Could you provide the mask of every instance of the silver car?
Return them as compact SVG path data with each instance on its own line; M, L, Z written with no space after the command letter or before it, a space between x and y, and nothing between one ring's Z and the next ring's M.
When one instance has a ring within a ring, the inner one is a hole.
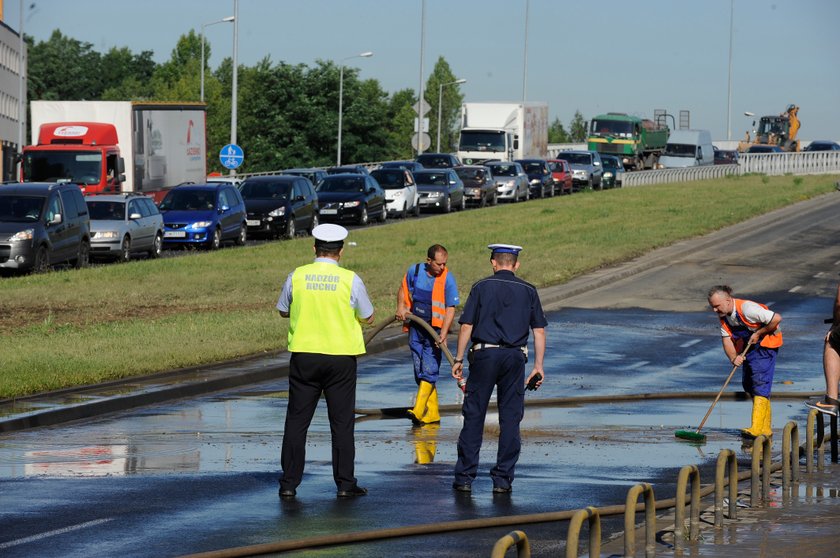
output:
M530 191L529 178L519 163L509 162L491 161L484 164L490 169L496 181L497 191L497 199L501 201L508 201L512 202L525 201L530 200Z
M151 198L137 194L127 194L94 196L85 198L89 210L91 234L91 258L129 261L134 253L146 253L151 259L161 256L163 237L163 218Z

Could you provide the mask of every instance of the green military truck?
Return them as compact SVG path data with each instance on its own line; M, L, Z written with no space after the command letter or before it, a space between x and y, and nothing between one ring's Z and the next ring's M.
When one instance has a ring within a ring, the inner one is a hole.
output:
M606 114L596 116L591 120L590 131L587 142L590 151L619 156L626 170L639 170L655 168L659 157L665 149L670 131L667 125L622 113L611 112Z

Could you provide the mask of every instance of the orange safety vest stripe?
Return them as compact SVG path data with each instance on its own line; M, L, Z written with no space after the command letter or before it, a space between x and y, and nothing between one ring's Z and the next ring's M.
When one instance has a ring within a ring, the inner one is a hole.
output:
M431 326L441 328L444 322L446 307L445 288L448 271L445 267L443 271L434 281L432 293L432 319ZM403 277L402 286L405 304L410 308L412 307L411 293L409 289L407 280L408 274ZM404 324L403 329L404 333L408 331L408 327Z
M773 333L763 336L759 345L768 348L780 348L783 344L783 338L781 330L777 328ZM741 299L733 299L735 303L735 308L739 318L747 327L754 331L760 328L761 324L750 322L745 318L742 310L742 306L745 300ZM732 337L732 332L728 324L723 317L720 320L722 326L727 333ZM767 306L761 303L755 303L766 309L770 309Z

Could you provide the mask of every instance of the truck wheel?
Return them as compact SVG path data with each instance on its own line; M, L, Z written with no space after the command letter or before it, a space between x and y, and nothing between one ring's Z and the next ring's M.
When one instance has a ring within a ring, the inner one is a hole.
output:
M162 254L162 237L161 233L157 233L154 240L153 244L152 249L148 252L149 258L159 258Z
M208 249L213 250L218 250L221 245L221 231L219 228L215 228L213 234L213 235L208 244Z
M120 253L118 260L119 261L124 263L130 261L131 253L131 241L129 237L125 236L122 241Z

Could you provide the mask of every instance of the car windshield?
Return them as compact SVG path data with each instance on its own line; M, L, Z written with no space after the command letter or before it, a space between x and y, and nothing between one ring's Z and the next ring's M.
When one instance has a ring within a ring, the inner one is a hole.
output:
M463 181L472 181L476 182L483 181L485 177L485 171L481 169L466 168L456 169L457 174Z
M506 176L510 177L515 176L519 173L515 165L511 165L495 165L491 167L492 171L495 176Z
M101 178L102 156L98 153L67 151L32 151L24 154L23 163L23 172L27 182L69 182L81 184L98 184Z
M415 175L415 179L418 185L429 185L444 186L448 185L448 173L426 172L421 172L416 174Z
M401 189L405 187L406 183L404 170L398 169L380 169L372 172L371 174L379 183L384 189Z
M563 159L567 161L571 164L586 165L592 165L592 157L590 154L580 153L559 153L557 156L558 159Z
M169 192L159 206L160 211L179 210L195 211L200 210L210 210L214 209L215 203L215 192L189 189L181 190L176 189Z
M421 155L417 158L417 162L428 168L447 168L452 166L450 158L448 157L436 155Z
M550 162L549 165L549 169L553 172L564 172L565 168L563 164L559 162Z
M365 192L365 182L364 178L358 177L331 177L324 180L318 188L318 193L339 192L352 193Z
M460 135L459 146L459 151L499 152L505 152L505 133L501 131L463 130Z
M45 197L33 196L0 195L0 222L34 222L40 220Z
M689 144L667 143L664 155L668 156L681 157L691 157L695 156L696 148L694 145Z
M541 163L522 163L523 168L526 173L530 175L533 174L541 174L543 171L543 167Z
M281 183L277 182L255 181L246 181L242 183L240 190L243 199L278 199L288 197L290 188L289 182Z
M124 220L125 216L125 203L114 201L87 201L87 205L89 212L90 220Z
M625 121L602 119L603 120L593 119L591 123L591 133L594 135L601 135L628 136L632 134L633 127L633 123L629 121Z
M608 157L602 157L602 161L604 168L615 170L619 169L620 167L618 160L614 158Z

